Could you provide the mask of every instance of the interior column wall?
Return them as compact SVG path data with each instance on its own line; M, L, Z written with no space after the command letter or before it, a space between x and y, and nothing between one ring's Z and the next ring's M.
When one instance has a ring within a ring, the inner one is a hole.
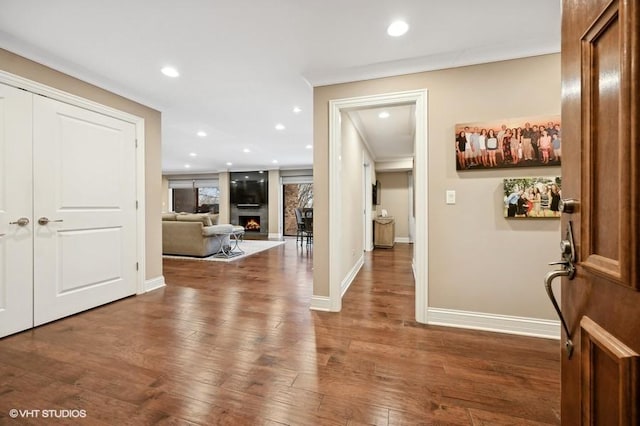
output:
M281 214L282 210L280 198L280 191L281 187L280 180L280 171L276 169L277 170L269 170L268 175L269 182L268 191L269 217L269 231L268 229L269 238L277 238L281 237L283 233L281 227Z
M161 183L162 205L162 212L172 211L172 206L168 203L170 202L169 197L169 181L167 177L163 175Z
M218 176L219 182L219 189L220 193L219 204L219 224L230 224L230 172L220 172Z

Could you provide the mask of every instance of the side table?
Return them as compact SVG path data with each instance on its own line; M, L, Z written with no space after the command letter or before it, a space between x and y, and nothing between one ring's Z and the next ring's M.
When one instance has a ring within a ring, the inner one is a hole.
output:
M230 258L238 256L245 253L240 247L239 242L243 241L245 231L244 227L240 226L233 226L232 231L228 233L219 234L221 250L218 253L214 254L214 257L219 257ZM229 236L229 245L223 244L225 236Z
M378 217L374 219L374 246L384 248L393 248L395 241L395 221L393 217L388 216L386 217Z

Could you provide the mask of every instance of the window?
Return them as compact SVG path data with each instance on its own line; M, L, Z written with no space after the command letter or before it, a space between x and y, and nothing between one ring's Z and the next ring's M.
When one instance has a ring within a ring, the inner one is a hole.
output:
M206 212L219 213L219 187L217 179L211 179L189 180L181 179L183 180L169 180L169 186L172 192L172 210L176 212L180 212L201 213Z
M196 188L197 192L197 212L204 212L219 213L219 194L220 192L218 187L204 187L200 188Z
M292 184L283 184L283 197L284 207L283 211L284 217L284 235L296 235L297 229L297 222L295 214L295 208L313 208L313 183L292 183Z

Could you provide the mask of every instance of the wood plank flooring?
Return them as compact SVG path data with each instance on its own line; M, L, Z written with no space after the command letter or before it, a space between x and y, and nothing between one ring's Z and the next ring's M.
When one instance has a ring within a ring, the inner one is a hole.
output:
M0 340L0 424L185 425L524 425L559 424L559 343L555 341L422 325L414 321L414 296L410 245L397 244L394 248L365 254L365 265L345 297L341 314L309 311L312 288L312 254L289 239L285 245L230 263L164 259L166 288L114 303ZM8 412L13 408L21 410L54 410L47 419L34 417L11 419ZM86 410L85 418L50 418L64 410Z

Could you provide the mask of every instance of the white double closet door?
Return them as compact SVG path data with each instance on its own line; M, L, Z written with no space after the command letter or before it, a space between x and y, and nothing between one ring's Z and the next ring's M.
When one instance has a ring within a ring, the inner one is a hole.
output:
M0 337L39 325L134 294L136 290L136 165L135 124L0 84Z

